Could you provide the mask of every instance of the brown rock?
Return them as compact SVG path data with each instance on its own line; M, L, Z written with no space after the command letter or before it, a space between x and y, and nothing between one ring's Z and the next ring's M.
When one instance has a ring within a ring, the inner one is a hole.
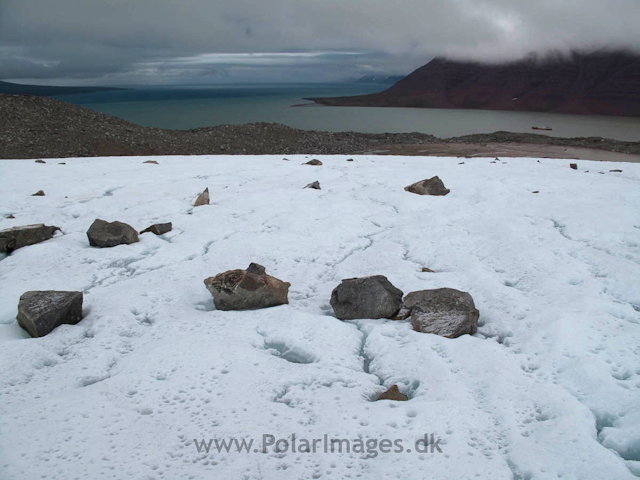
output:
M444 196L451 192L446 188L443 183L439 178L440 177L435 176L435 177L417 182L404 188L406 191L417 194L421 195Z
M148 160L143 162L145 164L154 164L158 165L159 163L157 161L153 160Z
M434 273L436 272L426 267L423 267L421 271L427 273Z
M393 385L386 391L380 395L377 401L383 400L406 401L408 400L408 397L400 392L397 385Z
M15 219L15 216L12 214L11 214L7 217L5 218L9 219Z
M208 187L198 196L194 205L194 207L205 205L209 205L210 200Z
M536 194L540 193L538 192L540 191L534 191L531 193Z
M32 195L33 196L45 196L45 194L43 190L39 190L39 191Z
M215 307L220 310L249 310L265 308L279 305L288 304L288 290L291 284L266 274L265 267L252 262L246 270L237 269L224 272L204 280L206 287L213 294Z
M324 164L320 161L321 160L314 159L307 162L304 165L320 166Z

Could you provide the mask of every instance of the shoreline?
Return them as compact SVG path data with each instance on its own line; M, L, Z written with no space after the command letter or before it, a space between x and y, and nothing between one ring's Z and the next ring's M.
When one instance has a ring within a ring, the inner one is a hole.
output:
M305 154L328 155L349 155L357 153L407 155L419 154L442 156L442 152L448 152L448 156L528 156L558 158L564 150L570 153L572 158L592 157L597 160L613 160L621 153L634 162L640 158L640 142L621 141L599 137L580 137L568 138L529 133L498 132L443 138L418 132L373 134L369 133L302 130L275 123L254 123L238 125L224 125L186 130L168 130L132 124L124 120L61 101L40 97L17 95L0 95L0 159L68 158L75 157L182 155L282 155Z

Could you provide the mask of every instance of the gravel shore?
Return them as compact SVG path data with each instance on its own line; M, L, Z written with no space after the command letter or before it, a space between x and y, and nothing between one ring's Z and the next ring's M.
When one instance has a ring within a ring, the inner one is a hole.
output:
M383 134L371 134L348 132L307 131L270 123L257 123L242 125L226 125L182 131L145 127L61 101L40 97L21 95L0 95L0 159L56 158L101 156L144 155L269 154L349 154L391 145L424 145L448 143L482 144L487 143L516 143L558 145L597 149L628 154L640 154L640 142L625 142L597 137L581 138L561 138L542 135L499 132L442 139L423 133Z

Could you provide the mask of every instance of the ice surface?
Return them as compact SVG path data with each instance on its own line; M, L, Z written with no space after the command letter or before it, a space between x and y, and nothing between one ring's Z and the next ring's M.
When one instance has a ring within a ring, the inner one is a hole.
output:
M19 161L0 161L0 228L43 222L60 226L63 234L0 259L0 479L241 479L325 478L398 479L626 479L640 474L640 164L606 165L624 172L600 175L598 162L581 162L579 172L569 169L569 160L517 159L491 164L492 160L406 157L318 156L324 166L313 169L300 165L313 157L208 157L165 157L152 170L138 158L66 159L66 166ZM342 322L334 318L329 302L331 291L345 278L382 274L404 292L446 287L470 292L480 313L479 334L453 340L412 331L408 321L366 320ZM291 283L288 305L257 311L217 312L202 280L217 273L247 266L251 261L265 266L269 274ZM403 453L275 453L199 452L193 439L252 439L260 450L263 434L289 440L294 433L297 438L402 439ZM15 323L19 295L29 290L83 290L86 317L76 326L63 325L44 338L32 339ZM139 243L106 249L90 248L85 232L96 218L126 222L139 230L153 223L173 222L173 231L161 236L141 235ZM404 186L438 174L452 192L445 197L423 197L404 192ZM418 439L432 433L441 439L441 453L407 453ZM409 398L408 402L371 401L395 383ZM195 197L209 186L211 205L192 208ZM302 188L316 179L324 186L320 192ZM43 188L47 197L29 196Z

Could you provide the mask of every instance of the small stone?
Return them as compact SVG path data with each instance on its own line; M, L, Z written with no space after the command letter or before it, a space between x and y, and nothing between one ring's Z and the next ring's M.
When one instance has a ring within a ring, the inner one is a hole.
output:
M66 162L59 162L59 165L66 165Z
M285 158L283 158L283 161L291 161L289 159Z
M154 164L158 165L159 163L157 161L153 160L148 160L143 162L145 164Z
M332 291L330 303L337 318L341 320L391 318L401 309L403 292L392 285L384 275L345 279Z
M436 272L426 267L423 267L421 271L427 273L434 273Z
M466 162L460 162L457 164L462 165L466 164L464 163Z
M536 194L540 193L538 192L540 191L534 191L531 193Z
M45 196L45 194L43 190L40 190L38 191L34 194L31 196Z
M404 190L413 193L421 195L444 196L451 192L446 188L443 183L437 175L435 177L417 182L404 188Z
M39 160L35 160L35 163L46 164L46 162L41 159L37 159Z
M321 160L313 159L308 162L307 161L304 165L320 166L324 164L320 161Z
M87 236L91 246L102 248L108 248L124 244L131 244L139 241L138 234L136 230L128 224L116 221L110 223L100 219L96 219L87 232Z
M320 190L321 188L319 182L320 181L314 181L303 188L309 188L316 189Z
M170 232L172 229L172 224L173 223L169 222L168 223L156 224L152 225L149 227L141 231L140 234L146 233L149 232L153 233L156 235L161 235Z
M618 169L612 169L614 170L609 170L609 172L618 173L622 173L622 170Z
M570 166L571 169L577 170L578 168L577 164L575 163L571 163Z
M45 336L57 327L63 324L76 325L82 318L82 312L83 296L82 292L72 291L30 291L23 294L20 298L17 318L18 324L34 338Z
M216 308L220 310L249 310L266 308L279 305L288 304L288 290L291 284L266 274L266 269L262 265L251 263L246 270L237 269L224 272L204 280L206 286L213 296Z
M209 205L210 200L208 187L198 196L194 205L194 207L205 205Z
M55 226L47 226L43 224L31 224L33 225L18 226L6 229L0 231L0 252L10 253L14 250L27 246L43 242L52 238L56 231L61 229ZM9 218L15 218L12 214Z
M345 161L352 162L355 160L353 158L350 158Z
M384 400L403 401L407 401L408 397L400 392L397 385L393 385L386 391L380 395L377 401Z
M11 214L5 218L9 219L15 219L16 217L12 214Z
M411 312L408 308L401 307L401 308L395 315L391 317L391 320L398 321L404 320L408 318L411 314Z

